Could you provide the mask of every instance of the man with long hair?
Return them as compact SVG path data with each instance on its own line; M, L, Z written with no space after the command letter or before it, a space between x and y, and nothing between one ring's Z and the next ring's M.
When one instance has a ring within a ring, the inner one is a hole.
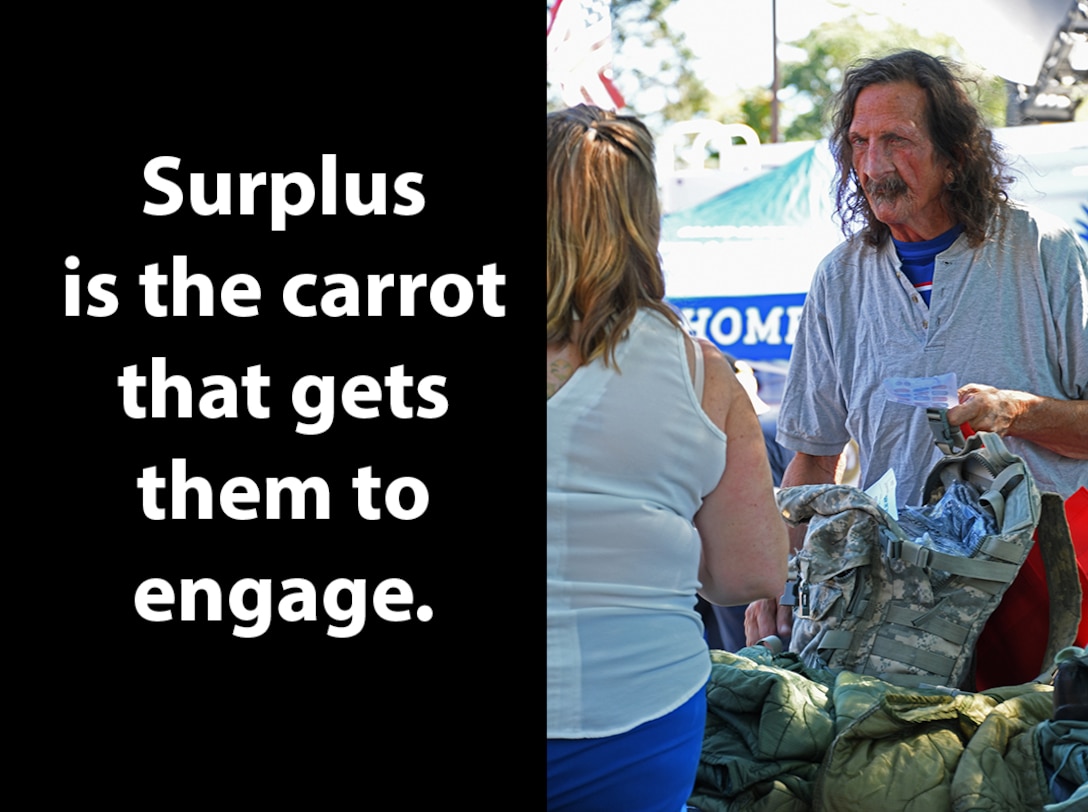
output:
M795 452L781 485L833 483L841 451L851 436L859 443L861 461L860 488L867 488L891 468L897 479L897 504L918 505L927 474L940 455L923 409L886 400L882 381L894 377L926 377L956 372L960 403L947 411L948 423L998 433L1027 463L1041 490L1056 492L1066 499L1088 482L1088 258L1068 224L1010 201L1006 193L1011 177L991 133L969 96L958 64L911 49L855 64L847 71L834 108L830 144L838 166L836 206L847 239L820 263L806 300L778 420L777 441ZM746 628L749 642L769 634L788 635L792 620L790 609L764 600L748 608ZM1041 668L1019 649L987 675L980 641L978 681L1019 682L1035 678ZM790 531L795 550L803 539L804 527Z

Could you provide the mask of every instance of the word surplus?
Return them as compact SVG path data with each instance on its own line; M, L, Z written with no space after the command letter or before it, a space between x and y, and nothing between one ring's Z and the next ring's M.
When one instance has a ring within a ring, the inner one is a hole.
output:
M383 621L401 623L411 619L413 602L413 591L407 582L398 578L385 579L375 586L368 599L367 580L336 578L324 588L321 603L324 614L332 621L327 628L327 635L336 638L349 638L358 634L365 625L368 602L372 603L375 614ZM272 579L243 578L230 587L227 602L235 621L232 635L244 638L258 638L269 629L273 614ZM290 578L280 582L279 589L282 593L275 610L281 619L289 622L316 621L318 613L317 590L312 582L304 578ZM176 590L170 581L160 578L148 578L137 587L134 601L137 614L149 622L166 622L174 619L173 607L177 602ZM180 579L180 619L187 622L197 619L197 596L203 594L207 621L221 621L223 613L222 587L213 579ZM434 614L428 605L415 606L415 618L421 622L429 622ZM347 607L341 607L341 598L344 594L351 598Z
M287 216L298 216L311 211L317 196L314 180L302 172L272 172L270 182L266 172L239 173L237 180L239 200L238 214L254 215L259 189L268 185L271 231L285 231ZM159 156L149 161L144 167L144 180L151 189L167 196L164 203L145 202L143 213L153 216L172 215L181 209L186 194L179 184L162 174L166 170L179 171L182 160L173 156ZM390 211L387 200L387 181L385 173L371 173L369 191L363 194L360 173L347 173L345 177L345 201L349 212L354 215L385 215ZM215 177L216 192L213 200L208 201L204 173L194 173L189 176L190 206L198 216L233 214L233 176L229 173L217 173ZM392 180L393 192L397 199L391 210L394 215L409 216L422 212L426 201L418 187L424 178L420 172L406 172ZM337 214L338 192L337 155L323 153L320 179L322 215Z
M464 315L478 305L486 316L496 318L505 316L505 307L498 302L498 289L506 282L493 263L484 266L474 280L455 273L443 274L431 280L424 274L369 274L362 281L347 273L333 273L320 277L312 273L301 273L290 278L282 287L281 298L286 313L299 318L361 316L382 317L393 306L399 316L414 316L421 307L417 299L424 295L431 310L441 316L450 318ZM215 284L204 273L189 274L187 256L173 256L171 274L161 273L157 263L147 265L137 280L144 291L143 304L146 314L156 318L190 316L190 298L196 297L196 314L202 317L215 316ZM79 274L65 275L65 315L69 317L84 315L99 318L111 316L120 308L115 290L117 275L102 273L93 276L85 283ZM226 278L219 290L219 302L223 312L238 319L259 316L259 305L262 294L260 283L251 274L239 273ZM76 270L80 264L79 257L69 256L64 263L69 270ZM84 287L92 303L83 306ZM163 288L168 290L167 301L163 301Z

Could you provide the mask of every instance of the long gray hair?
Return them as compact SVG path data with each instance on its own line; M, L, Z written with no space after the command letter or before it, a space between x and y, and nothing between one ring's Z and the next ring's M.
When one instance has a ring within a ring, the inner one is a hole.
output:
M955 176L946 187L942 200L955 221L964 225L969 244L976 247L985 239L996 212L1007 197L1006 187L1014 180L1008 173L1008 166L981 114L967 94L961 65L943 57L935 57L917 50L906 50L882 57L859 60L847 69L842 87L833 101L830 146L838 165L835 204L844 234L851 235L855 222L863 225L865 239L874 246L883 243L890 229L876 218L865 196L853 166L853 152L849 137L856 101L861 91L871 85L910 81L924 90L927 98L925 124L938 156L947 160Z

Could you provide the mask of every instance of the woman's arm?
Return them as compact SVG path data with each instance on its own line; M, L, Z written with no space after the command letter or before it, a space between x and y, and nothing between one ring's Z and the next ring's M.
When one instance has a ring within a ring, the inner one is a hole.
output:
M788 543L785 523L776 507L770 468L761 427L750 400L729 363L717 348L708 342L699 342L705 362L704 410L727 435L726 468L717 486L705 499L694 520L702 538L702 558L700 567L701 595L713 604L738 605L781 594L787 574Z
M744 623L746 643L750 645L769 635L776 635L786 642L792 633L793 606L779 604L776 596L769 599L754 601L746 610ZM840 483L842 473L842 456L819 456L797 453L787 467L782 480L782 488L802 485ZM788 531L790 549L797 552L802 546L808 525L803 524L789 527Z

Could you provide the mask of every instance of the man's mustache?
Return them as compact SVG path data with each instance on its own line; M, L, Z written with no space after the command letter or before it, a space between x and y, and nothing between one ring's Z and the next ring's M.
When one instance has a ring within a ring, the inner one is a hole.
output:
M876 198L893 199L909 191L907 185L898 175L865 184L865 191L868 196Z

